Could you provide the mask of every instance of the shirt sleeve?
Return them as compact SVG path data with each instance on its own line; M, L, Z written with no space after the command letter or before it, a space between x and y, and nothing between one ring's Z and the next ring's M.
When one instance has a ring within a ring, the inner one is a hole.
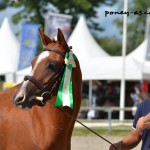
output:
M132 128L135 129L136 129L136 125L140 117L142 117L142 111L143 103L140 103L137 108L136 113L134 119Z

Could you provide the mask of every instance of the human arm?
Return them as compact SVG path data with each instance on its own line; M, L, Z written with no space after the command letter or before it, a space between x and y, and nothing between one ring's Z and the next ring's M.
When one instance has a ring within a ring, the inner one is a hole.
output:
M138 145L141 140L141 136L137 130L133 129L129 132L131 133L126 136L120 141L116 143L114 143L114 146L116 146L117 150L127 150L132 149ZM109 150L114 150L116 149L112 146L110 146Z

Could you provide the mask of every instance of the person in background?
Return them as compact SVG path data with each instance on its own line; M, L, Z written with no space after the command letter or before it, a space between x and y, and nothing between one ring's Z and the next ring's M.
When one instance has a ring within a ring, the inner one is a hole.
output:
M142 143L141 150L149 150L150 148L150 129L148 129L150 126L150 122L149 124L150 118L150 99L144 99L139 105L137 109L136 114L134 119L132 128L129 134L126 136L120 141L114 144L117 148L117 150L123 150L132 149L136 147L140 142L142 139ZM109 150L114 150L114 147L112 146L110 146ZM147 117L144 117L145 116Z
M142 100L141 91L140 87L137 85L135 85L134 88L134 93L131 93L130 96L133 102L132 113L133 116L135 116L136 111L139 104Z

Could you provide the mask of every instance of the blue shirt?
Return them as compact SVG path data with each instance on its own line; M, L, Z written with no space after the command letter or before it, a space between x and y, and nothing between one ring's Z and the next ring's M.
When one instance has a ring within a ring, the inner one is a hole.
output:
M142 101L139 105L137 109L133 124L133 129L136 129L136 125L139 118L148 114L149 112L150 114L150 99L146 99ZM141 150L150 150L150 129L146 129L143 131L142 140L142 145Z

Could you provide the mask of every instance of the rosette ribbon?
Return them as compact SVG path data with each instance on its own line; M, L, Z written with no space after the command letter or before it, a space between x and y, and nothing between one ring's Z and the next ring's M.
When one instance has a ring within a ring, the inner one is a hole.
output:
M64 60L66 65L64 73L59 87L57 96L55 104L55 106L68 106L73 109L73 94L72 79L72 69L76 67L75 60L76 58L72 51L68 52L67 52L65 56L65 60Z

